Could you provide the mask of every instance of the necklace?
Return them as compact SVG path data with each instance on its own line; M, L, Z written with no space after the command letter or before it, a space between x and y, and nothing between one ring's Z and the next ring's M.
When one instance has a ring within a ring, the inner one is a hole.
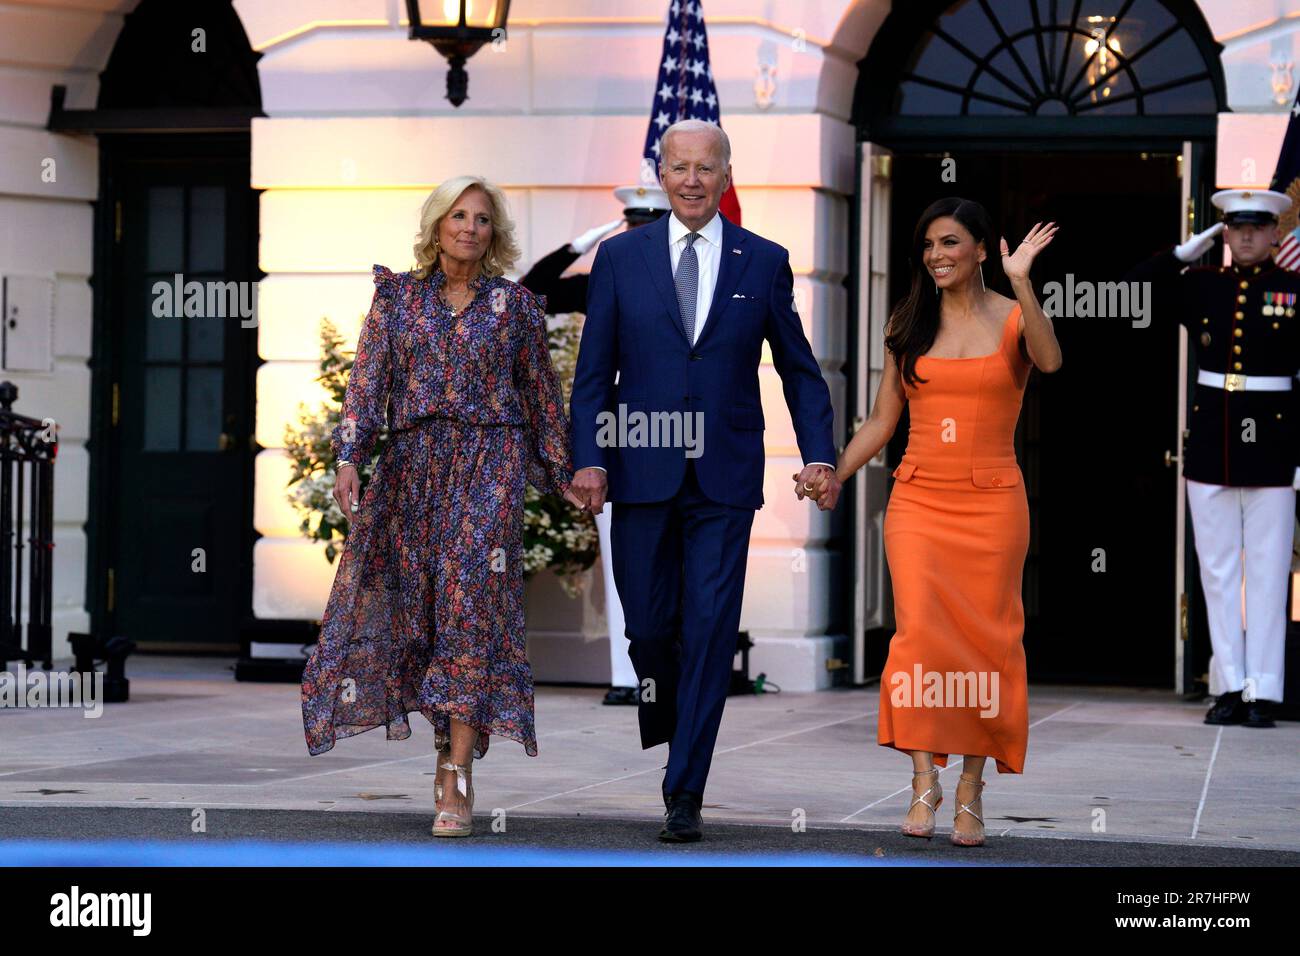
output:
M463 309L468 302L474 295L473 291L467 288L460 293L462 297L459 304L454 304L449 291L444 291L444 297L448 304L452 317L457 316ZM467 295L469 299L462 298Z

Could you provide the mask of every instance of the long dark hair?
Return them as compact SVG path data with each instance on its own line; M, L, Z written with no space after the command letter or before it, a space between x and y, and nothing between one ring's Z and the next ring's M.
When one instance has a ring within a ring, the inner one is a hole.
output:
M922 214L914 230L910 258L912 278L909 294L892 311L885 341L897 361L904 381L913 386L926 380L918 377L915 370L917 358L928 351L936 338L940 323L938 294L933 279L924 266L924 241L930 225L938 218L952 217L969 231L977 243L983 240L988 258L994 254L994 232L988 213L979 202L958 197L949 197L934 201Z

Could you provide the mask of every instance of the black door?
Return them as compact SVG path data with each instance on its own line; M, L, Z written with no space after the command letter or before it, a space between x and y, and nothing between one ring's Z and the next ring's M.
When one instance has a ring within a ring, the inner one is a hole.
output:
M97 516L107 527L103 612L111 631L157 649L172 647L237 650L239 624L249 613L251 586L253 422L253 376L256 352L256 194L250 187L249 138L247 134L103 138L104 213L113 219L95 280L103 280L97 347L106 360L105 452L94 459L109 471L99 499L109 511Z

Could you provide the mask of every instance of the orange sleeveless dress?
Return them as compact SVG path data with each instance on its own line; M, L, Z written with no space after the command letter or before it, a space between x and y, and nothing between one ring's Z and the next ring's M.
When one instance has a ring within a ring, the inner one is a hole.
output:
M892 579L897 627L881 679L878 743L895 749L932 751L936 765L946 766L949 754L991 756L1000 772L1022 773L1028 737L1027 681L1023 639L1022 575L1030 534L1027 499L1014 448L1014 434L1031 365L1018 353L1018 303L1006 318L998 351L984 356L951 359L919 357L916 373L928 381L904 388L910 407L910 431L905 455L896 469L883 527L885 550Z

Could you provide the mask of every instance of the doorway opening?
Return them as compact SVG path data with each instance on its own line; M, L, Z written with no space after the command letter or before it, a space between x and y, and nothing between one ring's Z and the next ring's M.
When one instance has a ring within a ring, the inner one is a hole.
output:
M254 386L257 327L243 312L256 299L258 194L250 188L250 118L262 114L256 59L230 0L200 0L180 6L163 0L143 0L125 19L102 78L96 110L64 110L62 90L55 88L49 128L98 135L101 181L95 215L94 320L92 351L91 467L87 604L95 634L128 638L143 652L238 652L241 629L251 617Z

